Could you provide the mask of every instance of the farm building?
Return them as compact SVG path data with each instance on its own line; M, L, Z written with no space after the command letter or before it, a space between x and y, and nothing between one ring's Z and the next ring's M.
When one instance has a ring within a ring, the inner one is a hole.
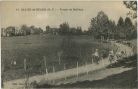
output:
M5 28L1 28L1 35L2 37L6 36L6 32Z

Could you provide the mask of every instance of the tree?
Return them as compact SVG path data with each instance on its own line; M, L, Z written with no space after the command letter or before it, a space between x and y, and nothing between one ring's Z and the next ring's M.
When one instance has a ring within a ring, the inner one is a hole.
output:
M36 27L34 30L34 34L39 34L43 32L43 31L40 27Z
M135 23L132 30L131 39L137 39L137 22L135 22Z
M90 23L90 27L88 29L89 34L95 36L93 37L97 37L98 30L97 23L97 18L95 17L96 18L92 18Z
M130 9L129 13L127 14L129 15L133 18L135 19L137 16L137 11L136 13L137 9L137 1L125 1L123 2L126 7Z
M48 24L46 27L46 33L50 33L50 26Z
M108 36L111 38L115 39L117 35L116 32L116 26L115 21L109 20L108 29Z
M124 18L126 19L124 21L122 17L120 17L117 24L117 28L116 32L120 38L131 39L132 37L132 33L134 32L132 32L134 28L134 27L130 18L128 17Z
M59 32L62 36L64 34L65 35L69 34L69 30L70 30L69 24L67 22L63 22L65 23L60 24L59 28Z
M109 20L107 15L102 11L98 12L98 15L94 18L91 19L89 31L93 36L97 38L101 38L101 36L107 37L108 32L109 28Z
M133 24L132 23L131 19L128 17L126 17L125 20L125 26L129 26L127 27L131 26L131 28Z
M107 33L108 32L108 28L109 20L107 15L102 11L98 13L97 18L97 24L101 35L104 31L105 32Z
M126 29L128 29L127 36L128 37L130 38L128 39L137 38L137 25L133 25L132 27L132 23L130 19L128 18L127 17L125 21ZM125 1L123 2L126 7L126 8L130 9L129 13L126 14L132 17L130 18L136 19L137 17L137 1ZM130 29L131 29L131 30L130 31ZM131 32L131 33L130 34L130 32Z
M122 26L123 28L124 24L124 21L122 17L120 17L118 21L117 26Z
M22 35L30 35L31 33L31 32L30 28L26 25L22 25L21 28Z
M76 33L76 29L77 28L73 27L71 28L70 29L70 34L75 35Z
M81 27L77 27L76 29L76 33L77 35L81 35L82 33L82 28Z
M119 38L126 38L125 30L124 26L125 28L125 23L122 17L120 17L117 24L117 28L116 33L118 34Z
M127 39L129 38L130 40L132 33L133 25L131 19L128 17L126 17L125 20L125 31Z
M9 36L15 36L15 27L14 26L10 26L6 28L6 35Z

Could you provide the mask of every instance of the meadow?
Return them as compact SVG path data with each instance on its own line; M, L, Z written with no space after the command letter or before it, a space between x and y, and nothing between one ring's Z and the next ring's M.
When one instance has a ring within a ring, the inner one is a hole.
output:
M107 42L101 42L100 40L96 40L91 36L81 35L83 36L66 36L52 35L48 35L45 34L41 35L33 35L27 36L7 37L2 37L1 41L2 47L1 45L1 49L2 69L3 67L2 76L4 81L16 79L21 78L23 78L25 74L24 67L24 59L26 59L27 70L27 74L29 74L29 76L32 76L45 73L45 67L47 68L48 72L52 72L54 66L56 72L64 69L68 69L76 67L76 63L78 62L80 67L82 65L84 65L87 61L87 63L91 63L91 56L95 51L95 49L99 49L100 55L104 57L107 57L109 50L113 49L116 50L116 47ZM60 56L60 64L59 61L59 54ZM16 64L13 64L14 61L16 61ZM45 56L45 60L44 58ZM46 63L46 67L45 65Z

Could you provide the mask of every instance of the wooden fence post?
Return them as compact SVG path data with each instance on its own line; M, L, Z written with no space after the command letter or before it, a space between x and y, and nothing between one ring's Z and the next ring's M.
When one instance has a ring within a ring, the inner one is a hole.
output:
M55 73L55 68L53 64L53 73ZM55 81L53 78L53 83L54 85Z
M61 63L61 59L59 54L59 66Z
M47 75L47 69L46 65L47 67L46 62L46 57L44 55L43 59L44 57L44 62L45 72Z
M88 75L88 71L89 73L87 66L87 62L85 62L85 66L87 76Z
M46 76L47 78L45 79L49 80L48 79L47 75L48 77L48 71L46 61L46 57L44 55L44 64Z
M77 63L77 79L78 77L78 71L79 73L78 66L78 60Z
M25 89L28 89L28 81L27 74L27 70L26 59L24 59L24 65L25 77Z
M91 63L92 65L93 63L93 58L92 56Z
M65 63L64 65L64 69L65 81L66 79L66 70L65 72L66 68Z

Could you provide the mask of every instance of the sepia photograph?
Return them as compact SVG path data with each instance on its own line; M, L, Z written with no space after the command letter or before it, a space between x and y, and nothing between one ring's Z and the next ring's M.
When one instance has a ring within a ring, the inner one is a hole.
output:
M1 32L1 88L6 89L138 89L137 68L137 5L137 1L122 1L124 0L116 1L103 0L97 1L91 1L1 1L0 4L1 20L0 18Z

